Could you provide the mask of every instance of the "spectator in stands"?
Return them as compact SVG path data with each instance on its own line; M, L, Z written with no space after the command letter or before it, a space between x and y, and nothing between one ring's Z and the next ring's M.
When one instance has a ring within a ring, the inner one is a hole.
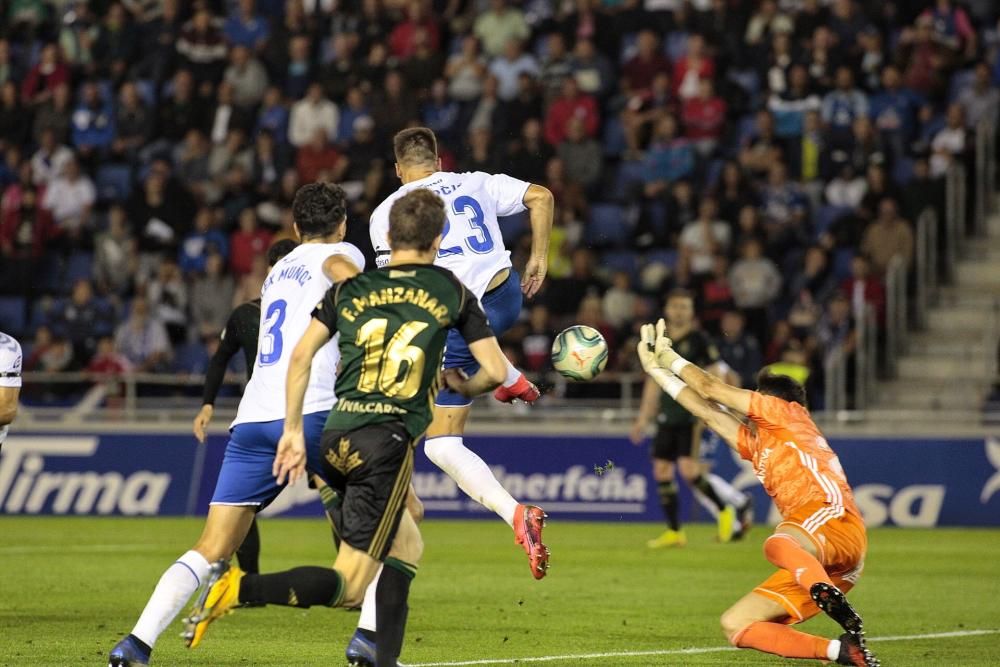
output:
M52 328L63 338L67 339L73 347L73 357L80 363L84 363L92 357L96 350L98 338L113 333L115 313L110 304L96 297L93 292L93 288L89 280L81 278L74 283L69 299L56 307L56 311L53 315Z
M609 355L609 363L613 366L617 356L617 333L612 325L604 319L602 299L599 294L587 294L580 300L574 321L585 326L589 326L599 331L608 343Z
M704 276L712 272L716 264L715 257L727 253L731 242L731 229L728 223L718 219L718 205L714 197L705 195L698 206L698 217L683 228L678 239L681 261L686 263L691 274L696 277Z
M947 69L951 66L952 55L947 48L935 40L933 31L934 23L933 18L927 15L922 15L917 20L915 29L904 29L900 36L896 60L903 64L903 79L906 87L927 98L939 99L945 94Z
M228 242L224 234L214 226L214 215L212 209L203 206L197 212L194 222L194 230L185 237L180 244L179 257L179 266L184 275L204 272L206 263L210 255L219 255L224 261L228 254Z
M116 203L109 209L107 229L96 236L94 244L95 255L94 264L94 278L97 289L103 294L121 297L131 288L137 268L136 242L132 236L124 207Z
M114 114L109 100L102 99L101 91L95 82L87 82L82 89L82 100L72 115L71 140L79 159L89 165L96 165L98 160L109 150L115 135Z
M613 90L616 75L608 58L596 48L592 39L582 38L576 42L570 62L571 72L577 82L579 88L583 93L592 95L599 100L605 99Z
M724 164L720 172L719 182L714 189L716 199L719 205L719 213L721 218L732 223L738 220L741 209L754 201L754 194L738 162L728 159Z
M754 127L750 136L745 138L739 154L739 164L755 177L760 177L767 173L771 165L783 160L783 146L774 131L774 124L772 115L767 110L760 110L754 117Z
M458 170L471 172L480 171L488 173L499 171L500 164L496 152L492 150L492 136L489 130L485 128L479 127L470 130L468 140L468 150L459 162Z
M209 203L216 203L220 197L220 190L210 170L210 158L213 148L208 139L200 130L192 129L186 135L183 142L177 145L172 156L173 163L181 175L181 179L185 187L198 197Z
M227 52L227 46L217 18L213 16L206 5L198 5L191 19L184 24L175 48L185 66L199 83L217 81L224 68Z
M175 346L183 343L187 336L188 320L187 310L188 304L188 287L176 262L171 258L166 257L159 263L156 276L146 286L146 293L151 313L165 326L171 343Z
M551 350L555 332L550 322L548 307L542 304L535 304L530 309L528 319L528 329L521 341L523 365L524 370L537 372L548 369L551 365Z
M127 7L137 16L137 20L141 23L140 30L143 37L142 48L139 52L139 60L136 64L136 74L144 78L148 78L158 84L164 81L168 77L175 58L175 47L183 27L178 0L165 0L161 3L151 3L147 0L124 0ZM153 5L152 12L147 8L139 12L135 11L134 4L143 2L144 6Z
M437 79L432 86L429 99L423 106L421 114L424 125L433 130L435 134L442 143L449 144L453 143L459 132L460 109L459 104L448 96L447 82L443 79Z
M114 2L109 6L104 20L101 24L93 51L100 75L111 79L116 84L121 83L132 66L139 51L140 37L138 27L133 23L125 9L120 3Z
M799 186L787 178L787 168L782 162L776 162L769 166L767 182L761 192L761 207L770 245L779 250L786 249L806 236L805 224L808 212L808 202Z
M300 182L307 183L319 180L321 174L325 174L328 181L338 183L347 167L347 160L333 144L329 143L326 130L322 128L316 128L311 142L299 148L296 160L296 167Z
M280 181L282 176L289 167L291 163L286 147L276 143L272 134L266 130L262 130L257 133L253 149L252 171L256 194L268 203L277 198L280 191Z
M99 21L90 10L89 3L82 0L75 0L64 4L61 12L55 12L61 20L61 25L58 31L58 39L61 55L71 70L71 78L74 74L78 78L96 75L94 48L99 35Z
M414 35L413 54L400 65L399 71L408 87L422 97L426 94L436 78L440 76L444 66L444 58L438 51L433 48L428 32L423 29L418 29Z
M566 166L566 177L569 182L577 184L587 191L594 189L600 182L602 166L602 156L600 144L595 140L587 135L584 119L579 116L571 116L567 122L565 136L562 142L558 145L557 154Z
M726 106L722 98L716 95L712 78L702 78L699 82L698 94L683 101L682 116L685 138L689 140L700 156L707 157L714 153L725 128L726 114Z
M84 369L89 372L105 378L120 376L132 370L132 365L126 357L116 351L113 336L103 336L97 341L96 352Z
M223 32L226 40L231 46L243 48L259 52L265 47L270 33L270 29L267 20L256 13L255 0L238 0L235 11L231 11L223 26Z
M419 108L416 97L408 88L403 77L398 71L392 70L385 75L383 90L374 97L372 106L373 110L373 117L381 131L390 136L411 122L419 118Z
M963 107L957 104L950 104L946 116L946 126L939 131L934 137L931 144L932 154L930 160L931 175L936 178L940 178L946 175L948 169L960 159L966 148L966 138L967 133L964 118Z
M309 37L303 34L299 34L292 37L288 46L287 66L285 71L275 77L284 82L283 91L291 99L300 99L307 91L309 86L317 82L317 77L311 56L312 52L312 43Z
M157 253L166 252L173 254L176 250L177 244L187 231L194 212L191 206L191 199L181 187L171 183L169 166L164 161L158 161L151 166L141 189L134 193L127 208L129 218L137 235L140 252L146 255L139 272L145 274L148 270L150 263L156 261Z
M151 138L153 130L153 119L150 111L140 97L136 85L130 82L125 82L119 92L119 102L115 111L114 127L115 133L111 145L111 154L115 159L131 162L137 160L138 152Z
M822 104L822 120L829 130L834 141L846 140L856 119L866 117L869 111L869 105L867 96L863 91L856 87L852 70L846 66L839 66L836 71L835 80L836 88L824 96Z
M573 251L571 257L571 272L569 277L552 281L545 291L545 303L552 314L559 317L572 315L576 313L583 298L588 295L595 295L600 296L604 289L604 285L594 274L595 257L593 252L589 248L581 247Z
M720 333L720 322L724 314L734 307L732 292L728 277L729 267L729 261L726 255L719 253L712 258L713 267L711 273L700 276L696 290L696 302L699 322L705 330L716 336Z
M745 388L755 387L755 378L762 364L762 357L759 343L755 337L745 331L746 319L739 310L729 310L723 316L721 322L721 336L718 342L720 356L740 378L741 386Z
M635 310L635 302L639 298L632 288L632 280L630 274L624 271L615 271L611 278L611 283L602 300L602 308L603 318L608 324L616 329L620 329L628 324Z
M563 82L572 75L572 60L567 51L565 40L561 33L556 32L549 35L545 38L546 53L541 65L539 77L545 103L550 103L558 97L563 89Z
M538 183L544 181L546 165L556 152L542 138L542 129L541 122L536 118L527 120L521 129L520 137L512 142L507 162L509 166L507 170L511 175L526 181Z
M845 208L855 208L859 206L867 191L867 182L860 174L856 174L852 165L847 160L843 160L838 163L839 169L823 191L826 202L830 205Z
M968 15L964 9L958 6L951 0L935 0L932 6L927 9L921 14L920 19L930 19L936 41L956 53L963 52L965 56L970 57L975 55L977 43L976 34Z
M49 327L43 325L36 329L30 352L24 361L24 371L57 372L69 370L74 361L72 347L66 339L56 336Z
M944 205L944 183L939 179L931 178L929 160L925 157L920 157L913 161L913 175L903 188L901 196L903 216L911 220L916 220L925 209L931 208L938 212L938 218L939 226L943 224L944 218L943 213L937 210ZM945 235L939 231L938 241L940 245L944 241ZM939 258L943 259L944 253L939 252Z
M29 297L37 291L37 273L50 241L56 238L59 232L48 209L42 206L40 192L31 181L31 169L26 165L21 168L20 180L5 190L0 211L0 286L0 292L18 294Z
M768 310L779 294L782 283L781 275L773 261L764 256L762 243L754 239L748 239L742 246L740 258L733 265L729 274L729 280L736 306L742 310L747 319L749 331L759 339L764 338L768 329Z
M289 140L293 146L300 148L314 141L318 130L323 130L327 139L335 138L338 122L339 112L336 104L324 97L322 88L319 83L314 83L309 86L305 98L293 104L289 126Z
M234 130L239 130L244 137L252 125L252 118L249 109L236 105L234 97L234 91L232 85L224 81L216 88L216 103L214 112L209 122L209 137L212 143L216 146L226 143Z
M68 85L70 78L70 72L68 66L61 60L59 48L55 43L45 44L41 50L37 62L30 70L22 82L21 93L25 103L36 107L50 100L56 88L62 85Z
M133 301L128 319L119 326L115 335L115 344L117 352L124 356L138 372L152 372L164 369L171 356L171 347L165 326L151 314L149 301L143 296L137 296Z
M85 228L89 226L92 208L96 202L96 189L92 180L82 171L78 161L73 158L67 161L60 176L52 180L45 192L43 204L51 213L65 243L75 244L80 241Z
M966 125L969 129L974 129L983 121L991 122L995 125L1000 117L1000 91L991 80L989 66L985 61L980 61L975 65L973 82L959 93L958 102L964 113Z
M232 100L235 105L249 110L259 105L268 86L268 78L266 70L259 60L253 57L249 48L237 45L230 53L230 63L224 74L223 81L232 88Z
M482 94L478 101L474 103L469 112L468 129L485 128L489 130L499 129L510 120L504 118L505 106L498 96L499 84L496 77L489 75L484 82L484 86Z
M747 25L744 37L745 43L752 48L761 46L767 43L767 37L779 33L792 33L794 29L794 22L785 14L780 12L776 0L762 0L757 7L757 11L752 15Z
M480 51L478 39L471 35L467 35L462 39L460 51L452 55L448 60L444 71L444 75L448 82L448 93L450 97L460 103L466 104L473 103L479 98L482 93L487 70L486 62Z
M435 52L439 49L440 41L440 35L437 21L427 13L426 6L423 0L410 0L406 5L405 14L406 18L397 24L389 36L389 45L392 56L402 61L406 61L416 53L419 41L423 41L430 50Z
M820 97L811 89L807 70L803 64L793 64L789 70L787 87L775 93L772 86L772 92L768 99L768 107L774 121L776 136L783 139L792 139L802 136L804 132L805 117L808 113L820 111L822 104Z
M190 306L193 329L200 338L216 336L224 329L233 302L235 287L232 277L224 272L225 266L224 258L217 253L208 253L204 263L204 270L192 283Z
M269 269L266 258L266 252L252 256L251 269L249 273L237 277L238 282L236 291L234 291L232 308L243 303L260 297L263 284L267 276Z
M884 284L877 277L872 275L870 261L862 254L858 254L851 260L851 275L843 280L840 286L840 291L849 298L853 309L856 313L866 304L872 306L875 311L879 328L883 327L885 323L885 309L886 297Z
M836 286L828 255L825 249L817 245L812 245L804 253L800 268L787 284L787 293L791 300L796 300L804 293L808 293L811 302L818 303L824 303L832 294Z
M643 96L651 88L653 81L657 74L670 74L670 63L662 53L657 35L653 30L646 29L639 32L637 39L635 56L625 63L622 69L623 82L626 91L632 95Z
M157 131L159 138L169 144L180 141L191 129L201 129L207 125L209 113L204 101L196 97L194 88L195 82L192 73L186 69L180 69L174 76L170 95L158 104Z
M887 147L891 149L893 156L900 157L904 155L914 134L918 109L923 105L924 101L918 94L907 88L902 87L902 77L898 68L894 65L888 65L883 70L881 79L882 88L872 96L870 113L876 130L881 136Z
M264 254L272 242L272 233L259 227L256 214L252 208L246 208L239 215L239 227L232 235L230 239L230 270L239 277L249 274L253 269L254 258Z
M526 39L531 33L521 10L510 6L506 0L491 0L489 10L479 15L474 24L474 33L481 43L486 54L492 57L497 57L502 53L509 50L509 45L512 40L520 42Z
M59 141L65 141L69 139L73 112L71 87L67 84L59 84L53 91L51 98L45 102L41 103L35 111L32 129L33 135L37 141L47 129L53 130Z
M277 143L283 146L289 143L289 110L283 103L281 91L277 86L269 86L264 93L263 102L258 113L256 128L256 132L269 131Z
M670 183L686 179L692 174L695 164L695 156L691 145L678 136L677 122L672 115L666 115L657 122L645 161L645 186L644 191L646 196L651 198L660 196L667 191Z
M893 258L899 256L907 267L913 259L914 238L910 223L898 215L898 203L893 199L887 197L880 202L878 216L866 230L859 249L870 258L874 273L878 276L884 276Z
M57 141L56 133L52 130L47 130L41 134L40 146L31 159L31 168L34 184L45 187L63 171L67 163L73 159L73 154L71 150Z
M701 85L703 81L713 79L715 75L715 62L706 52L705 40L701 34L693 33L687 39L687 47L685 55L674 64L673 73L673 80L676 95L682 100L686 100L697 97L702 94Z
M509 39L502 55L494 57L489 66L489 72L496 78L498 86L497 95L503 101L511 101L517 96L519 87L519 79L523 73L537 79L540 71L537 61L532 55L525 53L522 42L517 39Z
M13 80L8 79L0 84L0 146L4 145L21 147L26 146L31 128L31 115L21 103L16 85Z
M818 323L816 330L817 339L828 353L838 345L844 345L844 352L849 355L853 353L856 343L853 320L850 301L845 295L838 293L827 304L826 311Z

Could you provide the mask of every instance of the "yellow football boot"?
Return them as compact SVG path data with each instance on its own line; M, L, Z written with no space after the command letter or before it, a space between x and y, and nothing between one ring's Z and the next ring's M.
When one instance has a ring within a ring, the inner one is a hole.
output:
M229 565L223 560L212 565L209 578L190 615L185 621L186 625L183 636L189 649L197 647L201 641L209 625L214 621L231 612L239 603L240 582L245 572L236 566Z
M685 546L687 542L685 534L683 530L678 530L667 529L661 535L654 539L647 542L647 546L652 549L672 547L681 547Z

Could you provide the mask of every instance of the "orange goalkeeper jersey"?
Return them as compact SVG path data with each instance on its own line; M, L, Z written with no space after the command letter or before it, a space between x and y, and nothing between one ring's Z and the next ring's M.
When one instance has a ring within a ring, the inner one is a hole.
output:
M748 416L752 423L740 429L738 445L740 455L752 463L757 476L783 517L788 517L807 504L821 502L828 508L813 520L821 522L843 516L845 511L861 517L839 460L803 406L775 397L752 392Z

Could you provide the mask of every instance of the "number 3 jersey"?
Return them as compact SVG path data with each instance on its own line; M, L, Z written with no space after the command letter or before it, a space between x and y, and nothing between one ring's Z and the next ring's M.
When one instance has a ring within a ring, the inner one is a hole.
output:
M262 290L260 330L256 357L251 378L244 391L233 426L242 423L261 423L285 418L286 378L292 351L310 324L312 310L332 284L323 271L323 264L331 255L344 255L356 264L360 270L364 270L364 257L358 248L348 243L304 243L295 248L272 268L264 282ZM335 339L323 347L314 358L304 401L303 414L329 410L337 400L334 385L340 354Z
M414 189L423 188L433 191L444 200L448 218L445 225L443 243L434 264L448 269L479 298L483 296L491 279L499 272L511 266L509 254L504 245L497 218L525 211L523 199L529 183L502 174L492 175L482 172L461 173L437 172L425 178L405 184L378 206L371 216L370 233L378 267L388 264L390 251L388 243L389 211L396 200Z
M349 431L368 425L400 420L412 438L420 437L430 423L432 407L439 387L439 375L448 330L455 328L469 344L494 335L475 295L448 270L427 264L406 264L382 268L359 275L330 289L312 315L334 333L340 333L341 368L336 381L338 400L327 421L326 430Z

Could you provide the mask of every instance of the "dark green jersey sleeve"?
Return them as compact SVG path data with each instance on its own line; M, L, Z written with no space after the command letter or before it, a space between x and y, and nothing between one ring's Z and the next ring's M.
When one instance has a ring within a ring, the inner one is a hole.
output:
M466 342L470 344L480 340L495 336L481 307L477 298L467 287L459 283L462 293L462 305L454 325Z
M336 303L340 290L344 283L339 283L334 285L325 293L324 297L317 305L312 314L312 318L317 320L326 326L330 333L331 338L337 333L337 310Z

